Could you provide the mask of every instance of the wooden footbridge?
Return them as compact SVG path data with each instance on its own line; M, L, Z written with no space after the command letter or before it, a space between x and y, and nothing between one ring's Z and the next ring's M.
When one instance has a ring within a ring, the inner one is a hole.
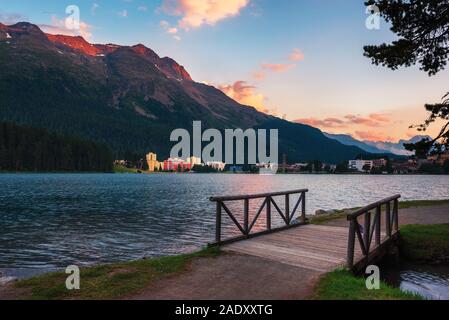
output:
M323 272L329 271L345 266L351 270L358 272L384 255L390 246L394 244L399 232L398 207L399 194L371 204L348 215L346 227L341 227L309 224L306 215L306 199L307 189L283 192L225 197L214 197L209 200L216 202L216 237L214 245L219 246L225 251L255 256L302 268Z

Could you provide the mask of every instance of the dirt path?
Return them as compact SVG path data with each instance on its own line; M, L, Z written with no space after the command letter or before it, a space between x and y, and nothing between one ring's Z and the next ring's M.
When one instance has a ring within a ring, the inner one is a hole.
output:
M279 300L296 300L305 299L312 294L314 286L321 273L295 267L250 256L231 254L223 254L216 258L198 259L193 262L190 271L155 282L143 291L126 299L149 300L229 300L233 299L242 300L268 300L272 299Z

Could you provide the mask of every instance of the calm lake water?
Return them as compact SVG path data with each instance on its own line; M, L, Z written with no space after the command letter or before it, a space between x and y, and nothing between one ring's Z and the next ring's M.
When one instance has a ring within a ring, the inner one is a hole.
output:
M68 174L1 174L0 179L0 272L20 276L65 267L70 264L87 265L183 253L197 249L212 241L214 236L215 205L208 201L210 196L268 192L306 188L310 190L307 196L307 214L313 213L318 209L329 209L362 206L397 193L402 194L404 200L435 199L449 199L449 176L378 176L356 175L279 175L275 176L239 175L162 174L158 175ZM232 208L242 211L243 204L236 205ZM252 209L256 209L257 203L252 203Z

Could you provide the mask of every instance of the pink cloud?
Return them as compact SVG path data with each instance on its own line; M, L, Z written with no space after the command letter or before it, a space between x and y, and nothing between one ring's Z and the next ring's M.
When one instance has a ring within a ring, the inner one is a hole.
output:
M254 79L259 80L264 80L266 76L265 72L261 71L254 71L252 75Z
M282 73L287 71L290 70L296 66L295 64L278 64L264 63L266 64L262 64L262 69L271 71L277 73Z
M296 120L295 122L311 125L316 127L324 129L333 128L349 128L355 125L360 125L368 127L380 127L390 122L390 120L387 115L383 114L370 114L369 116L365 117L357 115L348 114L341 118L331 118L319 119L315 118L301 119Z
M213 25L222 20L238 15L242 9L246 7L249 4L250 0L200 0L202 1L194 0L163 0L162 9L167 15L180 16L181 18L178 23L180 27L186 30L193 28L197 28L203 25Z
M290 53L289 60L292 61L296 61L294 62L303 61L304 59L304 55L300 49L299 48L295 48L291 54Z
M395 139L391 137L384 134L378 132L366 131L356 131L355 134L356 137L362 140L364 140L376 142L381 141L385 142L390 141L388 142L393 142L396 140Z
M345 127L345 123L343 120L336 118L329 118L321 119L313 118L309 118L307 119L300 119L293 121L295 122L308 125L315 127L322 128L340 128Z
M218 86L219 89L231 98L242 104L254 107L258 110L262 112L268 113L268 109L264 105L265 100L265 96L256 92L256 87L250 85L245 81L237 81L233 84L229 85L224 85Z

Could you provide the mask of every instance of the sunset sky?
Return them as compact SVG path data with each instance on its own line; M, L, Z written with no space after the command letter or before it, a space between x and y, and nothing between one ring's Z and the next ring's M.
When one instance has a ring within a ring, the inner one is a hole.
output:
M308 123L330 133L348 133L359 139L394 141L417 134L416 130L408 129L411 124L420 123L426 116L423 104L438 102L449 89L449 69L431 78L416 67L392 71L372 64L363 54L363 45L376 44L394 39L388 25L382 21L379 30L368 30L364 24L367 17L363 0L131 0L74 0L70 1L52 0L0 0L0 22L10 24L20 21L28 21L40 25L46 32L69 34L73 31L65 29L66 6L79 5L81 16L81 34L90 42L129 45L142 43L156 51L159 55L172 57L185 67L196 81L214 85L240 102L293 121ZM430 133L435 133L439 127L435 127Z

